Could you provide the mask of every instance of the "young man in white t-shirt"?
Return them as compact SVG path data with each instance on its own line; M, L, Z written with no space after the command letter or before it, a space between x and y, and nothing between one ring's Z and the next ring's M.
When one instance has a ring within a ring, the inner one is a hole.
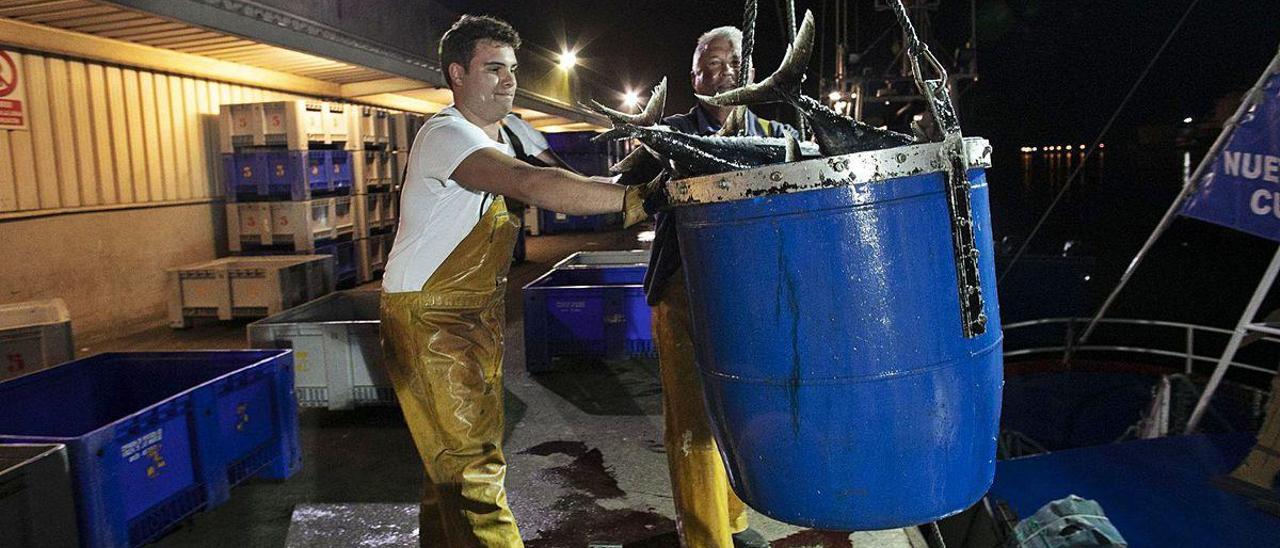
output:
M523 545L507 502L503 483L506 465L501 446L503 430L502 345L505 282L518 225L506 209L503 195L566 214L587 215L622 211L627 223L641 220L649 187L622 187L602 178L586 178L561 169L535 167L514 159L512 147L501 128L515 97L518 36L508 24L490 17L462 16L440 40L440 60L454 97L454 104L431 118L419 131L412 146L401 199L400 224L384 273L381 318L385 363L426 470L426 487L422 503L420 538L421 546L475 547L518 547Z

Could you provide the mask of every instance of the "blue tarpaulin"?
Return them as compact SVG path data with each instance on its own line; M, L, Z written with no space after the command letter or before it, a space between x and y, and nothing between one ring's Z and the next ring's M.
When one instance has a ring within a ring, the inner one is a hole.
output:
M1221 225L1280 242L1280 74L1274 74L1267 80L1260 100L1243 115L1237 128L1232 134L1195 191L1189 195L1183 206L1182 215Z

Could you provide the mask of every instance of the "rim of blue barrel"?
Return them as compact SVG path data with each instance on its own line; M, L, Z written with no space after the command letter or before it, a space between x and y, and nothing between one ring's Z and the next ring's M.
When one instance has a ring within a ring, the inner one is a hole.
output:
M284 355L293 353L293 349L242 349L234 350L198 349L196 350L167 351L111 352L101 352L15 378L4 383L19 386L24 383L30 383L44 376L51 376L59 373L60 368L85 361L110 359L122 357L183 357L198 354L222 355L233 354L262 354L262 358L173 394L169 399L175 399L189 394L200 388L222 381L247 369L259 366L264 363L276 360ZM0 443L5 443L4 439L19 438L26 440L50 440L49 443L65 444L64 440L75 440L103 430L121 422L153 412L149 409L143 409L118 418L98 428L75 436L35 436L0 433Z
M666 186L671 205L677 207L728 202L753 198L883 182L888 180L944 171L946 163L942 161L944 142L927 143L756 167L751 169L669 181ZM963 140L967 169L991 167L992 149L989 141L980 137L967 137Z

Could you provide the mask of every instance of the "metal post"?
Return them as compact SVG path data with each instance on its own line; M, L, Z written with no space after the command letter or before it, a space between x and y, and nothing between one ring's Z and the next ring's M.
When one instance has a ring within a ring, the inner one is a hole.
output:
M1085 343L1098 322L1106 313L1160 235L1167 229L1183 202L1196 188L1238 125L1241 118L1261 97L1263 88L1270 76L1280 71L1280 52L1278 52L1262 75L1241 103L1239 107L1229 120L1193 174L1186 182L1178 195L1153 232L1126 269L1119 283L1112 291L1081 336L1077 344ZM1074 344L1064 353L1063 362L1069 361L1070 357L1073 352Z
M744 7L744 18L743 25L741 30L743 34L740 66L737 83L738 87L743 87L753 82L751 74L753 66L752 58L754 47L757 10L757 0L746 0Z
M1205 412L1209 402L1230 365L1247 331L1247 327L1254 321L1257 311L1272 285L1280 269L1280 246L1276 252L1246 308L1235 328L1230 340L1199 400L1189 420L1185 431L1189 433L1194 432Z
M1185 374L1191 375L1194 363L1193 355L1194 351L1194 328L1189 325L1186 329L1186 350L1185 354L1186 358L1185 365Z

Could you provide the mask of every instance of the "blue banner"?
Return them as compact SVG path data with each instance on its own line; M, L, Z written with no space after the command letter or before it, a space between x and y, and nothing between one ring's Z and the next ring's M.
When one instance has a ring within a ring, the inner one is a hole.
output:
M1183 215L1217 224L1280 242L1280 73L1271 76L1265 84L1263 96L1258 103L1242 116L1240 125L1230 137L1198 187L1187 199L1182 209Z

